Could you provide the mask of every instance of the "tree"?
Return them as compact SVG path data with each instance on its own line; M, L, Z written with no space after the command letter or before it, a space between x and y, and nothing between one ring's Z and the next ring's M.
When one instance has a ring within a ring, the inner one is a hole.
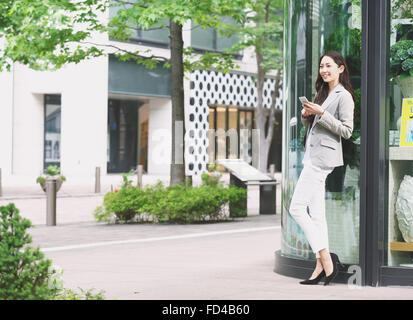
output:
M250 3L246 18L246 23L238 26L230 25L225 25L220 32L225 35L231 35L235 33L239 33L241 40L230 50L235 51L243 50L249 47L254 47L257 66L257 75L256 84L258 97L256 111L256 127L259 131L259 160L258 169L263 172L267 171L268 156L272 140L275 121L275 103L281 83L281 75L283 56L282 46L283 40L283 0L255 0ZM269 73L276 70L275 79L275 84L272 93L272 103L269 109L269 114L263 105L263 98L264 82Z
M11 62L20 62L36 70L57 69L68 63L77 63L84 59L95 57L107 53L107 49L114 49L117 56L124 61L132 59L148 68L152 68L161 63L166 67L171 67L172 131L172 152L170 184L183 183L185 179L184 152L184 141L176 138L174 127L177 122L184 124L184 95L183 82L185 73L198 69L215 68L219 71L226 72L235 66L232 60L233 56L229 52L219 53L208 52L199 56L195 55L191 47L184 48L182 38L182 27L188 21L192 21L204 28L208 27L217 28L222 25L221 16L228 16L238 23L244 23L248 0L120 0L113 1L105 0L91 0L75 2L68 0L6 0L0 2L0 38L4 37L5 41L4 47L0 49L0 70L5 67L10 70ZM111 38L127 41L135 28L146 30L159 27L170 28L170 58L154 56L147 50L143 52L125 50L115 45L99 44L90 39L93 32L108 32ZM120 8L108 24L100 19L98 13L107 10L111 5ZM175 160L175 154L180 158ZM165 20L170 22L166 25Z
M103 54L103 50L92 46L84 46L79 43L89 37L93 31L105 31L105 26L98 20L98 14L106 9L105 1L99 0L90 0L75 2L68 0L0 0L0 72L4 69L10 70L13 62L19 62L36 70L57 69L68 63L77 63L84 59L98 56Z

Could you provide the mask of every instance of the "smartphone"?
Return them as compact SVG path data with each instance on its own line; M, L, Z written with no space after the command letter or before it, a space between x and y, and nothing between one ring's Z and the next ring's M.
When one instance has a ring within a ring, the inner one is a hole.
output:
M301 103L309 102L307 98L304 96L300 97L299 96L299 100L301 101Z

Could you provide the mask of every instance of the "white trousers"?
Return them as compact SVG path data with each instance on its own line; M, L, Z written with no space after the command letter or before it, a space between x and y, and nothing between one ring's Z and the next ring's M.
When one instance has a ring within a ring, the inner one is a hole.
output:
M305 164L297 183L290 205L289 212L304 232L313 252L316 254L316 258L320 258L319 251L325 249L329 250L328 233L325 211L325 182L327 175L333 170L323 170L313 166ZM309 215L307 211L307 206L309 209Z

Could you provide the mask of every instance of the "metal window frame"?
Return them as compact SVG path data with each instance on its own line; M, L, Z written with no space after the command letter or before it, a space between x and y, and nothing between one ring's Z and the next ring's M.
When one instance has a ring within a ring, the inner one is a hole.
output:
M386 223L385 218L388 206L388 147L386 108L388 101L387 86L388 64L389 59L388 52L390 30L389 26L390 16L390 0L362 0L362 72L361 95L361 134L360 167L360 237L359 250L360 266L362 270L362 285L368 285L373 286L380 285L381 269L385 262L386 236Z

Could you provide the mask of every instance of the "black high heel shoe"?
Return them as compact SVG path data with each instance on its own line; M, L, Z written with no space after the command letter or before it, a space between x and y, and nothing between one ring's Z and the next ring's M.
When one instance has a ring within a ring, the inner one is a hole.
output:
M309 285L313 285L318 284L318 282L326 276L325 272L323 269L318 276L316 278L312 279L307 279L300 282L300 284Z
M345 267L339 260L338 256L336 254L332 253L330 253L331 258L333 263L333 271L330 275L325 277L324 284L324 286L328 285L338 274L340 268L341 269L343 270Z

